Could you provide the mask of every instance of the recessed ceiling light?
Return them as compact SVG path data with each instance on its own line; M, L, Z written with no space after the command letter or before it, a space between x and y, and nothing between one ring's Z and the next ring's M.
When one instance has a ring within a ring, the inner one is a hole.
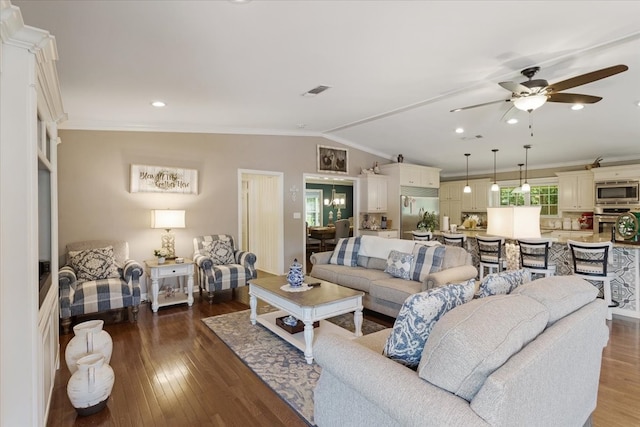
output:
M584 108L584 105L582 104L575 104L571 106L571 109L575 111L576 111L580 110Z
M464 133L464 129L460 127L458 128L457 129L456 127L455 132L459 134Z
M640 107L640 102L639 100L636 104L636 105Z
M509 124L514 124L518 123L518 119L514 118L510 118L507 122Z
M166 103L162 101L155 101L151 102L151 105L157 108L161 108L166 106Z

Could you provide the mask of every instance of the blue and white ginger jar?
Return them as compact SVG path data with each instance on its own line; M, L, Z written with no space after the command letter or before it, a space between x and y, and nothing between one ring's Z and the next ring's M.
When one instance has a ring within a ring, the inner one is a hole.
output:
M287 277L288 284L292 287L298 287L302 286L304 279L304 275L302 270L302 266L295 258L293 263L290 267Z

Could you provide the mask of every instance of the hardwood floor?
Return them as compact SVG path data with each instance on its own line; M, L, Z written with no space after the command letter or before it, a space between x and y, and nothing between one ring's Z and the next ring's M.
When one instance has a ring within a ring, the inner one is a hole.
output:
M70 374L64 362L64 349L74 334L61 335L61 367L56 376L48 426L293 426L308 425L245 365L199 320L206 317L248 309L248 288L241 288L234 292L219 292L213 305L196 295L193 307L180 306L161 308L157 314L152 313L148 305L141 306L137 324L125 322L104 325L114 341L111 365L115 372L116 380L107 408L100 413L87 417L77 417L67 397L66 387ZM611 332L610 341L604 352L597 409L594 415L594 425L598 427L623 427L640 425L640 320L615 317L609 324ZM365 313L366 318L391 327L392 318Z

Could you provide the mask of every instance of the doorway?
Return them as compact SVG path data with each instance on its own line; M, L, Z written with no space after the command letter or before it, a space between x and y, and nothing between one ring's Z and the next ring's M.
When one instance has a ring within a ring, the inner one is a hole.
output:
M267 273L279 275L283 274L284 270L283 264L284 252L283 173L279 172L248 170L239 170L238 177L239 205L239 223L238 240L240 249L252 252L257 256L256 268Z

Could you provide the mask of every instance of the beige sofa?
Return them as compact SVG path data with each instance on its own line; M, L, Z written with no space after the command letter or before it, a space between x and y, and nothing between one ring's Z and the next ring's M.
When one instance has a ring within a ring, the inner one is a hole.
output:
M520 286L510 295L500 295L474 300L454 308L437 321L426 342L417 372L385 356L381 353L391 328L353 340L333 335L319 336L314 346L314 358L323 370L314 392L314 416L317 426L458 426L462 427L481 426L591 426L591 415L596 406L602 353L609 333L605 320L607 307L603 300L596 298L597 291L590 283L574 276L555 276L534 281ZM474 378L475 394L470 397L460 392L468 378ZM537 328L524 339L522 330L537 321ZM522 312L534 306L538 307L536 313L523 320ZM498 311L494 305L482 307L482 303L502 305Z
M449 283L455 283L465 281L477 277L477 270L472 264L471 254L462 248L451 246L446 246L441 271L429 275L421 282L396 278L384 272L387 265L387 259L391 250L410 253L416 244L422 244L411 240L389 239L373 236L362 236L358 256L357 267L329 264L332 252L322 252L313 254L310 259L313 265L310 275L314 277L364 292L363 304L365 308L393 317L396 317L403 303L409 295Z

